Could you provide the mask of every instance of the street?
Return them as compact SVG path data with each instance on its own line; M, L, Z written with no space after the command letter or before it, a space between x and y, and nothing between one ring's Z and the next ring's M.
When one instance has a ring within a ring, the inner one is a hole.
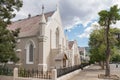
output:
M105 80L103 79L98 79L98 74L104 74L105 71L103 70L101 70L100 66L96 65L91 65L91 66L83 70L77 75L70 79L68 80ZM111 70L111 74L115 75L115 74L119 76L120 78L120 66L119 64L117 69L115 64L110 64Z

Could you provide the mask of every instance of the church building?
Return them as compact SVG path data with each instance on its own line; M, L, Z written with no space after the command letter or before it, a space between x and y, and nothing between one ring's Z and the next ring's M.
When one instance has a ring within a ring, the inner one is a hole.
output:
M57 7L57 10L45 13L44 12L44 8L42 8L42 13L43 14L32 17L29 14L29 17L25 19L19 20L14 22L10 25L8 27L9 30L14 30L18 28L20 28L20 31L19 36L17 40L16 53L19 58L20 58L19 62L15 64L15 66L20 67L22 67L26 69L37 69L45 71L48 69L56 68L67 67L68 67L70 62L71 57L68 56L69 52L69 48L68 41L64 33L64 28L63 30L62 22L60 16L59 10ZM77 63L76 61L76 65L79 65L80 63L78 60L80 60L79 53L79 51L75 58L78 58ZM73 63L69 66L71 66L75 65L75 63L71 62Z

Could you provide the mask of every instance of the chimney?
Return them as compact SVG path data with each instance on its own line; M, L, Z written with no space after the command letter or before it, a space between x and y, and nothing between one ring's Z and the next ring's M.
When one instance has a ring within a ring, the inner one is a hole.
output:
M31 14L28 14L28 18L31 18Z

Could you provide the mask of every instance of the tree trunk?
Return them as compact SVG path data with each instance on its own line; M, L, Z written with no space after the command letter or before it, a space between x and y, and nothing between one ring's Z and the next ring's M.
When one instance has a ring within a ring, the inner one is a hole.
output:
M109 58L111 56L107 56L106 61L106 67L105 76L110 76L110 71Z
M105 65L103 60L102 63L102 69L105 69Z
M100 61L99 63L101 67L101 69L105 69L104 65L105 67L104 62L105 61Z
M110 76L110 67L109 63L110 59L110 47L109 43L110 45L109 40L109 22L108 25L106 29L106 46L107 44L106 49L106 67L105 76Z

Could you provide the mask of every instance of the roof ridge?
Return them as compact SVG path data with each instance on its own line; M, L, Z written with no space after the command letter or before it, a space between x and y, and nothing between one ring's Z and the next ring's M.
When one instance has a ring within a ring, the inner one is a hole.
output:
M42 14L38 14L34 16L31 16L29 19L28 17L23 19L21 19L11 22L13 23L21 21L30 19L36 17L41 16L43 14L41 13ZM48 15L47 14L55 12L55 10L53 11L45 12L44 15Z

